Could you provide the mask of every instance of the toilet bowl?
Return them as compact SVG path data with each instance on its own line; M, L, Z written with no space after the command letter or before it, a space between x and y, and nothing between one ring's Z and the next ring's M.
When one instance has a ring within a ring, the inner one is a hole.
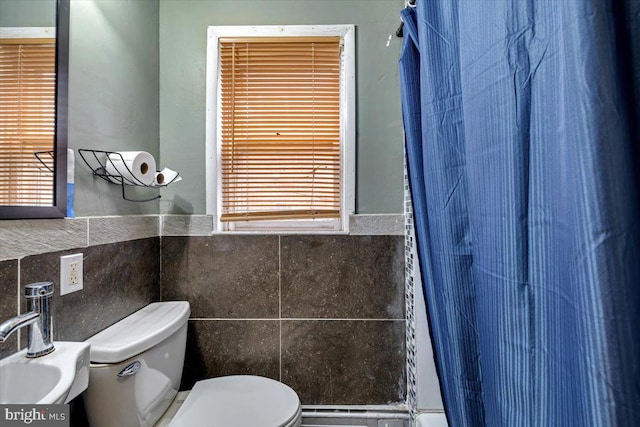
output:
M91 360L89 386L83 395L89 424L96 427L151 427L156 423L171 404L178 392L184 361L187 325L190 310L187 302L173 302L153 303L88 339L91 346ZM301 423L301 410L299 398L291 388L275 380L256 376L241 375L208 379L197 382L171 422L170 426L177 427L299 427Z
M200 425L205 425L209 427L253 427L258 426L299 427L301 423L301 408L297 394L289 387L277 381L262 377L241 375L215 378L197 382L171 422L168 427L190 427Z

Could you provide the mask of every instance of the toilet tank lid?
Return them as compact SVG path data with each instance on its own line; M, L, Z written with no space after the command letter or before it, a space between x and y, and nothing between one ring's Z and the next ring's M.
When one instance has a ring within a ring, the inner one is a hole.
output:
M91 363L118 363L143 352L156 345L170 336L186 323L190 314L189 302L183 301L173 301L169 302L152 303L93 336L86 341L91 344L90 355Z

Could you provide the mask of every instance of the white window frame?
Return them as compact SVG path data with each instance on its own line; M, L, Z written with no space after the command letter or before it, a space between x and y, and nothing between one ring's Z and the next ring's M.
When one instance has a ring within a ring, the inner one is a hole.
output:
M355 210L355 25L288 25L286 26L209 26L207 32L206 108L206 212L214 218L214 233L310 233L316 234L327 233L348 233L349 217ZM221 122L219 104L220 95L219 72L219 39L227 37L298 37L328 36L341 36L343 47L343 60L341 98L341 216L339 220L333 219L265 221L257 221L224 223L220 222L221 202L221 128L217 124Z
M0 27L0 38L49 38L56 39L56 27Z

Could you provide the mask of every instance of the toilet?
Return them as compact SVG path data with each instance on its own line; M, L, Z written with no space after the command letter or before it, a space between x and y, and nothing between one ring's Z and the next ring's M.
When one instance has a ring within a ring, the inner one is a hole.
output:
M187 301L152 303L97 334L87 340L91 345L91 359L89 385L83 396L89 424L95 427L152 427L161 418L178 393L184 361L188 319L191 312ZM284 384L268 378L248 375L236 375L198 381L194 386L170 423L170 427L301 427L301 408L299 399L294 390Z

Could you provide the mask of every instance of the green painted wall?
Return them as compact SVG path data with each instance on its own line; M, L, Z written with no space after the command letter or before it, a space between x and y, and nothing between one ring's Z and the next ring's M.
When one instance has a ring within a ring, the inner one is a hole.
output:
M165 188L161 202L133 203L122 200L120 187L93 178L84 164L76 159L76 212L77 216L158 213L205 213L205 99L206 27L215 25L356 24L357 47L357 173L356 210L360 213L402 213L402 133L397 68L400 40L392 36L399 23L398 15L404 0L159 0L120 1L106 0L71 0L69 96L69 144L71 148L91 148L109 150L146 150L155 155L160 167L168 166L181 172L184 181ZM51 10L52 0L0 0L0 25L53 26ZM156 195L156 190L133 189L132 196L146 197ZM27 19L25 10L36 11L39 17ZM21 18L8 24L8 16Z
M156 0L117 1L111 0L71 0L69 87L69 146L74 149L83 148L106 150L145 150L159 158L159 63L158 38L159 6ZM75 210L77 216L145 214L158 213L158 202L135 203L123 200L120 186L108 183L92 176L89 170L76 155L76 191ZM133 189L131 196L136 197L151 197L158 194L158 190Z
M399 13L404 4L402 0L160 0L160 143L161 165L177 170L182 174L183 180L164 189L160 207L161 213L205 213L205 99L206 33L208 25L261 25L356 24L357 91L357 171L356 212L361 213L401 213L403 196L403 141L397 65L401 41L393 35L400 22Z
M55 27L56 23L56 0L0 0L0 27Z

